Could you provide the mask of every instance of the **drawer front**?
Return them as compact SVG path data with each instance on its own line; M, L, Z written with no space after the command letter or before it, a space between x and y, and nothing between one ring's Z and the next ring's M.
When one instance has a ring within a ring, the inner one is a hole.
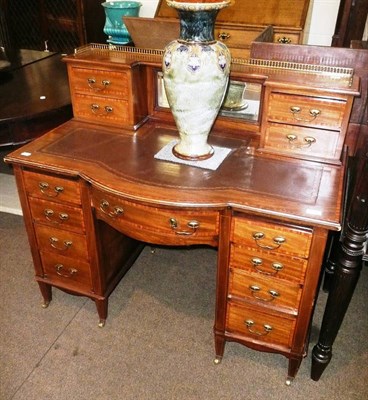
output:
M300 33L280 32L274 32L273 42L283 44L297 44L301 43L301 35Z
M303 230L283 225L273 224L257 220L236 217L233 218L231 238L232 242L261 250L269 251L275 254L279 253L293 255L306 258L308 257L312 238L312 231Z
M271 93L269 99L269 103L267 115L269 121L311 127L339 130L341 127L344 115L346 111L346 101L323 98L293 95L280 93Z
M78 68L72 67L70 70L70 77L71 87L75 92L93 95L104 96L117 97L121 99L127 99L129 96L129 77L128 73L124 72L107 71L101 70Z
M35 225L35 230L38 244L41 251L46 251L70 257L76 257L84 259L88 259L88 254L86 240L85 236L77 234L73 232L63 230L43 225Z
M106 97L88 96L80 94L75 94L75 101L73 104L74 117L93 122L120 126L128 124L130 120L129 105L128 100L122 100Z
M282 152L306 156L320 157L326 159L339 160L341 155L340 136L341 135L339 131L334 131L322 130L293 126L289 125L269 124L266 129L265 136L264 148L275 150Z
M307 262L305 259L283 255L279 253L275 256L272 252L264 251L260 251L237 245L231 245L230 265L239 268L259 274L262 276L266 276L293 281L298 283L302 283L304 279Z
M60 177L56 177L51 175L42 174L34 172L24 171L23 173L25 180L26 191L29 196L39 198L50 200L57 202L64 202L81 205L81 195L78 181L76 181Z
M84 233L85 229L83 215L81 208L73 207L60 203L53 202L46 200L38 199L30 197L29 199L29 203L31 210L33 220L37 223L41 223L56 227L62 228L78 232L79 233Z
M228 292L231 297L235 296L247 301L250 300L261 305L267 306L271 305L277 307L286 308L295 311L295 315L300 301L301 291L301 287L296 284L286 284L282 281L275 278L261 277L254 274L250 274L238 269L231 268L230 270L229 287Z
M180 211L173 209L158 208L144 205L124 200L118 197L108 195L93 188L92 195L92 203L96 210L98 216L106 221L120 231L139 240L161 244L210 243L217 239L219 222L219 214L215 211L206 212L196 211Z
M240 334L252 341L269 344L282 345L290 348L292 341L295 328L295 319L282 316L271 315L259 311L250 307L243 306L230 302L229 301L227 312L226 330L231 333Z
M45 276L43 278L50 280L52 284L58 285L71 290L91 292L92 288L92 283L90 269L90 265L86 262L75 258L71 258L60 255L47 252L41 252L41 258Z
M249 49L252 41L253 41L262 33L263 29L261 28L258 30L247 30L242 28L236 29L233 27L230 28L225 25L216 24L215 31L215 36L216 40L223 42L227 47L232 48L238 48Z

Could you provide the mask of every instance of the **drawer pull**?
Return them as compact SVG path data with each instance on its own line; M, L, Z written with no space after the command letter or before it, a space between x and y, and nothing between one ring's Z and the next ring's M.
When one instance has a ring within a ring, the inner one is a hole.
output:
M104 106L102 110L100 110L100 106L97 104L91 104L91 108L92 112L96 115L104 116L108 114L113 112L113 107L109 106Z
M54 219L54 211L51 209L45 209L44 212L45 218L50 222L57 224L59 224L69 219L69 215L66 213L60 212L58 215L59 221L58 219Z
M276 262L274 262L271 264L272 268L274 271L270 272L263 269L261 267L263 263L263 260L255 257L256 258L252 258L251 261L253 266L257 271L258 272L265 275L270 275L275 276L279 271L283 269L283 264Z
M265 302L269 302L274 300L275 298L280 296L280 295L277 291L270 289L267 293L271 296L269 297L261 297L257 295L256 294L256 293L261 292L262 289L258 286L254 285L250 285L249 288L251 292L253 297L258 300Z
M303 138L303 142L299 143L296 143L297 138L298 139L297 135L291 134L285 135L289 142L289 145L294 148L309 148L314 143L316 143L316 139L314 137L308 136L307 136Z
M103 199L100 203L100 210L105 214L112 218L114 218L118 217L124 213L124 209L122 207L118 206L113 206L115 207L110 206L110 205L108 201Z
M218 34L218 38L223 41L225 41L231 37L231 35L225 32L222 32Z
M106 89L110 84L110 81L108 80L102 80L101 83L101 87L97 86L94 85L96 85L96 81L95 78L88 78L87 80L88 86L96 92L102 91Z
M64 240L60 246L59 239L55 237L50 237L49 239L51 247L61 251L65 251L69 249L72 245L72 241Z
M306 119L308 118L299 117L298 114L300 114L302 112L302 108L298 106L291 106L290 108L291 114L292 112L293 117L296 121L303 122L311 122L317 118L317 116L321 114L321 111L317 109L311 109L309 110L309 114L310 118Z
M264 324L263 327L264 331L258 331L253 329L254 323L255 325L254 321L249 319L249 320L244 321L245 325L246 325L249 332L258 336L264 336L268 334L273 330L272 326L268 324Z
M263 244L259 242L261 240L265 238L265 234L262 232L256 232L252 235L257 245L258 246L263 249L268 250L275 250L279 248L280 246L286 242L286 240L284 237L280 236L275 237L272 239L276 246L263 245Z
M174 218L170 218L169 221L171 229L174 231L176 235L189 236L194 234L199 228L200 227L200 223L198 221L194 220L189 221L187 224L187 226L192 230L188 231L179 231L177 230L178 226L178 223L176 219Z
M56 197L65 190L64 189L62 186L55 186L52 190L47 182L39 182L39 187L42 194L44 194L48 197Z
M61 276L65 278L70 278L78 272L78 270L74 268L65 269L64 265L60 264L56 264L55 267L57 275Z
M291 39L284 36L285 37L281 37L277 40L278 42L279 43L284 44L288 44L292 42L292 40Z

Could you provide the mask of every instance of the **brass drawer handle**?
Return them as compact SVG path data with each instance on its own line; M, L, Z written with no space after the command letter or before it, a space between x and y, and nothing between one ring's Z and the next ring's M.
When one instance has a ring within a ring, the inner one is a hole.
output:
M267 236L262 232L254 232L252 236L258 246L263 249L268 250L275 250L279 248L280 246L286 242L286 240L284 237L280 236L275 237L272 239L276 246L264 245L261 242L260 244L260 240L264 239Z
M284 36L285 37L281 37L277 39L278 43L285 44L289 44L293 41L291 39Z
M317 109L310 109L308 115L309 113L310 118L306 119L308 118L299 117L298 115L300 115L302 111L302 108L298 106L291 106L290 108L291 114L292 112L293 117L296 121L303 122L311 122L317 118L321 113L321 111Z
M96 79L94 78L88 78L87 80L88 86L96 92L99 92L104 90L110 85L110 81L108 80L102 80L101 82L101 86L96 86Z
M278 272L283 269L283 264L277 262L273 262L271 265L271 266L274 271L270 272L263 269L261 267L263 263L263 260L260 258L255 257L251 259L251 261L253 266L257 271L258 272L265 275L269 275L273 276L277 275Z
M51 209L46 209L45 208L44 213L46 220L55 224L59 224L69 219L69 215L66 213L60 212L58 215L58 219L54 219L54 211Z
M109 106L104 106L102 110L98 104L93 103L95 104L91 104L91 108L92 112L96 115L103 116L107 115L113 112L113 107Z
M107 215L111 218L115 218L121 216L123 213L124 215L124 210L122 207L118 206L110 206L109 202L107 200L103 199L100 202L100 209L103 213Z
M73 244L72 241L66 240L63 241L61 245L59 239L55 237L50 237L49 239L51 247L61 251L65 251L69 249L72 245Z
M176 219L174 218L170 218L169 221L171 229L175 232L176 235L189 236L195 234L196 232L199 228L200 227L200 223L198 221L194 220L189 221L187 224L187 226L192 230L188 231L181 231L177 230L178 226L178 223Z
M297 135L293 134L290 134L286 135L286 137L289 142L289 145L293 148L307 148L311 147L312 144L316 143L316 139L314 137L310 136L308 136L304 137L302 142L300 143L296 143L297 139L298 139Z
M231 36L230 34L225 32L222 32L218 34L218 39L223 40L221 41L225 41L228 40Z
M55 267L57 275L61 276L65 278L70 278L74 275L77 274L78 270L74 268L69 268L66 270L63 264L56 264ZM67 272L64 272L65 271Z
M39 186L41 193L47 196L48 197L56 197L65 190L64 189L62 186L55 186L54 188L50 188L50 187L49 183L45 182L39 182Z
M261 292L262 289L258 286L254 285L250 285L249 288L251 292L253 297L258 300L265 302L269 302L274 300L275 298L280 296L279 292L276 291L271 289L266 292L271 296L269 297L261 297L257 295L256 294L256 293Z
M268 324L264 324L263 327L264 331L258 331L253 329L254 324L255 324L253 320L247 319L249 320L245 320L244 322L247 327L248 331L258 336L265 336L269 334L273 329L273 327L272 326Z

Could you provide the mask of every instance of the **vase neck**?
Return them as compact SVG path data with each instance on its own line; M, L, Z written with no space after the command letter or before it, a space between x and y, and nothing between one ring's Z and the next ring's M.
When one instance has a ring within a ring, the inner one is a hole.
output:
M194 42L214 42L214 33L215 21L219 10L213 9L215 10L198 11L178 10L180 22L180 40Z

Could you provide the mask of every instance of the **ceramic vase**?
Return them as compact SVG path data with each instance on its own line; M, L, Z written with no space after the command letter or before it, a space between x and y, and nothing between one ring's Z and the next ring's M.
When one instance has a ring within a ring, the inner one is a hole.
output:
M128 44L132 40L130 35L125 25L123 20L123 16L129 16L138 17L139 15L140 7L143 5L139 2L135 1L108 1L101 4L104 9L106 18L104 27L103 31L108 37L107 42L113 44L120 45L124 45Z
M167 0L168 5L174 8L178 11L180 23L180 37L167 45L164 51L162 68L165 91L179 134L180 139L173 149L174 155L182 159L199 160L206 159L212 156L214 152L213 148L207 142L210 131L221 107L228 84L231 58L228 48L222 43L214 40L214 28L217 15L220 10L230 4L230 0L216 1L181 1Z

